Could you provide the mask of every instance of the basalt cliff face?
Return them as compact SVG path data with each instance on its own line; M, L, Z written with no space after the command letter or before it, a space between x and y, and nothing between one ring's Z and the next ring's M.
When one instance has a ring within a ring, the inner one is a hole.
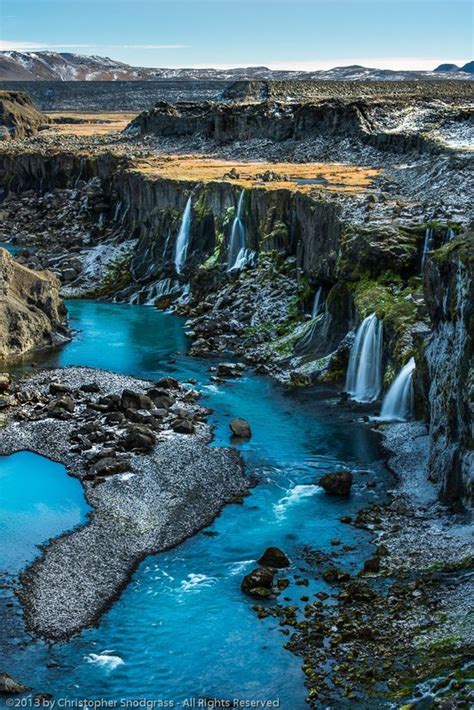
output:
M472 232L465 239L450 247L445 247L435 254L428 267L425 292L433 329L425 351L429 385L428 397L431 448L429 466L430 478L439 486L441 499L450 504L462 500L467 504L474 503L474 439L473 435L474 395L474 349L473 345L474 323L474 242Z
M191 137L215 143L219 145L243 141L263 140L281 143L285 141L325 141L320 147L322 154L337 150L331 142L347 139L378 150L396 153L416 152L440 152L444 133L455 130L471 119L466 108L470 98L462 92L451 101L434 101L432 97L393 96L358 98L347 96L318 99L303 102L270 100L241 103L210 102L196 103L176 103L158 102L154 108L143 112L132 121L127 130L130 135L153 135L165 138L183 139Z
M17 263L4 249L0 249L0 362L24 355L29 352L63 341L67 333L65 325L66 313L63 303L59 295L59 281L49 272L35 272Z

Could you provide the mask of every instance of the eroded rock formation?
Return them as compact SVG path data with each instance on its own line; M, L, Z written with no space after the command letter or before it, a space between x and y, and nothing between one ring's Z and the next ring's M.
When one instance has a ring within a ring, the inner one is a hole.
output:
M33 135L38 131L39 126L48 123L48 118L36 109L30 97L27 93L18 91L0 91L0 140L8 140L14 138L22 138Z
M20 356L37 349L52 345L64 339L67 333L65 324L66 314L64 305L59 295L59 282L50 272L35 272L17 263L6 250L0 248L0 361Z

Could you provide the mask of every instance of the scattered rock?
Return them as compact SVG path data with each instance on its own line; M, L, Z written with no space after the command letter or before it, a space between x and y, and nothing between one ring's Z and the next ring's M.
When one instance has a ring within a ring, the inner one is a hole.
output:
M255 569L243 578L241 585L242 591L251 596L258 597L269 597L272 592L274 573L272 570L266 567L260 567Z
M289 559L283 551L277 547L268 547L265 551L261 557L258 561L258 563L265 567L278 568L284 568L290 566L291 563Z
M230 422L230 428L234 436L241 438L247 438L247 439L251 437L251 429L248 421L242 418L236 418Z
M154 404L150 397L128 389L127 389L122 392L121 401L121 406L124 410L129 409L134 410L138 410L145 409L149 410L154 408Z
M224 377L232 378L241 377L242 373L245 369L245 365L241 363L220 363L217 368L217 373L219 377Z
M14 679L9 674L5 673L0 673L0 693L5 694L19 694L24 693L29 691L30 689Z
M346 497L349 496L353 479L352 473L343 471L339 472L331 473L326 474L319 479L319 484L325 491L328 495L342 496Z
M175 432L183 434L193 434L195 430L194 424L190 420L186 419L177 419L172 423L172 427Z

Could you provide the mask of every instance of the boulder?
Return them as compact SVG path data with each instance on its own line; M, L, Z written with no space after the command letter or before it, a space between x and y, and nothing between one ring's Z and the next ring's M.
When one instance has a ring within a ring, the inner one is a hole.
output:
M149 451L154 447L156 440L154 432L147 427L139 425L134 425L129 427L123 441L123 445L126 450L132 450Z
M51 382L49 388L50 393L56 396L59 395L66 394L70 394L71 392L71 388L59 382Z
M24 693L29 691L30 689L14 679L9 674L5 673L0 673L0 693L5 694L19 694Z
M154 404L152 400L148 396L135 392L131 390L126 389L122 392L121 401L121 406L124 410L128 409L132 409L136 410L145 409L149 410L154 408Z
M251 438L251 429L248 421L242 418L236 418L231 421L229 425L233 435L239 438Z
M190 434L194 433L195 429L194 424L190 420L184 419L176 419L172 424L173 430L177 433L186 434Z
M87 383L81 386L80 390L85 393L99 393L100 391L100 386L95 382L90 382L92 383Z
M269 597L272 592L274 573L269 567L260 567L255 569L245 576L242 581L241 586L242 591L251 596L258 597Z
M347 497L350 493L353 477L352 473L344 471L329 473L321 477L318 484L324 489L326 493L330 495Z
M365 560L363 569L364 573L378 573L380 570L380 561L379 557L375 556L366 560Z
M155 383L157 388L172 389L179 389L180 385L178 380L172 377L163 377Z
M129 471L129 461L126 459L120 459L109 456L101 459L92 465L89 469L88 474L94 476L92 477L99 476L104 477L126 472Z
M283 568L288 567L291 563L289 559L282 550L277 547L268 547L265 551L261 557L258 561L259 564L265 567L278 568Z
M6 392L8 389L11 383L11 379L9 374L5 373L0 373L0 392Z
M226 377L233 378L242 376L242 372L246 369L244 365L240 363L220 363L217 368L217 373L219 377Z

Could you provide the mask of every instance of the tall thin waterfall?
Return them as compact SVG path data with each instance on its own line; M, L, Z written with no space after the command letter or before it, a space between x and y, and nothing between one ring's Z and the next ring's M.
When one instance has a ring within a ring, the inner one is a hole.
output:
M230 238L228 251L227 272L239 269L245 264L246 246L246 240L245 229L242 218L244 205L245 191L242 189L239 198L236 215L233 221Z
M445 238L445 242L452 240L455 236L454 230L450 227L447 230Z
M359 328L351 351L346 380L346 391L356 402L371 402L377 399L382 385L382 356L383 324L374 313L363 320Z
M174 261L177 274L180 274L186 261L189 242L192 212L191 195L186 204L176 242L175 251L175 257Z
M388 421L406 421L413 416L414 404L413 377L413 373L415 369L415 361L413 356L400 371L389 389L384 399L379 420Z
M421 267L421 272L423 273L426 261L428 254L431 249L432 240L433 234L433 228L427 227L425 232L425 236L422 256Z
M319 287L315 294L312 311L312 318L316 318L320 313L323 303L323 294L322 287Z

